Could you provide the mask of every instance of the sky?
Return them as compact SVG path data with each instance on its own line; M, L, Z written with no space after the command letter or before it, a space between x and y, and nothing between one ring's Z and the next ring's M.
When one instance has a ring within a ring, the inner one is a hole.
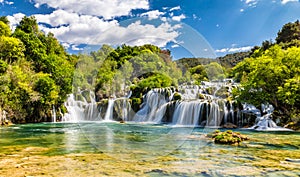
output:
M87 52L85 51L96 50L103 44L108 44L114 47L123 44L134 45L153 44L165 49L170 49L174 60L185 57L200 57L213 58L231 53L242 51L246 51L257 45L261 45L264 40L275 40L277 33L283 25L289 22L293 22L300 18L300 4L299 0L0 0L0 16L8 16L12 30L14 30L16 26L23 17L34 15L38 22L40 29L46 33L52 32L69 53Z

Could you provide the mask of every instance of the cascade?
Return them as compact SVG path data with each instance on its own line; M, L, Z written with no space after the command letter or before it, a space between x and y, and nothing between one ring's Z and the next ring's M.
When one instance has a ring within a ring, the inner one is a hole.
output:
M228 109L226 105L227 100L223 98L216 96L216 94L222 87L222 83L214 83L206 82L199 86L197 85L182 85L178 87L176 92L169 88L153 89L148 92L144 97L142 107L136 114L133 121L139 122L166 123L170 123L176 126L204 126L219 127L221 124L224 117L225 117L225 123L227 123L227 117L231 117L231 122L234 123L234 107L231 101L229 104ZM172 115L169 114L170 118L166 118L166 113L167 107L174 107ZM173 97L175 93L179 94L181 98L173 106ZM212 94L209 94L205 91L213 86L215 89Z
M106 113L104 119L104 121L112 121L113 119L113 109L115 100L113 99L109 99L108 101L108 105Z
M163 105L167 103L168 99L165 94L164 91L165 90L157 89L152 89L154 90L150 90L144 97L144 101L142 105L142 107L136 114L133 119L133 121L140 122L154 122L159 123L165 111L163 110L165 109L159 109L164 106Z
M198 100L193 100L195 101L191 101L177 102L175 107L175 111L173 115L172 122L172 124L177 125L185 125L196 126L200 123L199 122L201 123L201 116L203 112L204 106L205 103L206 105L206 102L202 102Z
M98 102L95 101L95 94L91 91L80 91L76 94L70 94L65 104L68 111L62 118L62 121L68 122L91 121L130 121L137 122L164 123L176 126L198 126L219 127L226 124L228 125L233 124L239 127L243 127L248 125L255 120L255 125L249 129L262 130L288 130L277 126L271 119L271 115L274 109L271 105L262 105L262 110L265 115L261 117L261 111L251 104L242 103L243 109L235 102L228 99L232 89L237 86L233 83L217 82L202 82L201 85L182 85L177 87L159 88L152 89L143 96L143 102L137 113L134 113L131 108L130 101L131 92L126 96L118 98L112 98ZM53 121L56 120L55 108L53 106ZM244 118L248 114L253 115L252 117Z
M262 104L261 106L263 113L267 113L266 114L262 116L258 116L255 121L255 124L251 127L247 129L251 129L261 131L291 131L290 129L284 128L276 125L276 123L271 119L273 111L274 111L274 107L272 105L268 104Z
M85 118L84 111L84 107L85 103L83 101L79 101L75 100L75 96L74 94L70 94L67 99L67 100L64 104L68 112L62 118L62 122L77 122L83 120L84 116Z
M95 100L95 96L93 92L91 91L79 91L78 94L73 93L68 96L67 100L64 104L68 111L62 118L62 122L75 122L91 120L100 120L101 118L99 111L97 107L97 104ZM86 97L83 95L87 95Z
M52 115L52 122L54 122L55 124L56 120L56 113L55 106L53 104Z

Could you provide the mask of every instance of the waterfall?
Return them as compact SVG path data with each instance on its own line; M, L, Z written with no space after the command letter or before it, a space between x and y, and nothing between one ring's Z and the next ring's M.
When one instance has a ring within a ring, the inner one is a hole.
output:
M271 130L280 128L271 120L271 115L274 109L271 105L262 105L263 117L260 110L252 105L244 103L242 110L240 104L234 101L229 98L232 89L235 85L233 83L215 82L202 82L201 85L182 85L177 87L155 88L148 91L143 97L143 102L140 110L136 113L132 112L130 101L131 91L127 96L116 98L111 98L107 100L103 100L96 102L94 92L85 90L74 93L69 95L65 105L68 111L62 118L62 121L67 122L92 121L129 121L138 122L161 123L165 123L177 126L199 126L218 127L222 126L227 127L233 124L231 127L240 127L247 126L256 119L256 124L250 129L263 130ZM56 119L55 107L53 107L52 113L53 123ZM250 117L245 118L244 114L250 114Z
M115 100L113 99L109 99L108 101L108 105L106 113L104 119L104 121L112 121L113 119L113 112L114 104Z
M79 91L81 92L70 94L67 99L67 100L64 104L68 112L64 114L62 118L62 122L74 122L87 121L91 121L100 120L101 118L99 111L97 107L97 104L95 100L95 96L93 92L91 91Z
M166 122L161 119L168 120L172 125L183 126L181 125L192 126L199 126L197 125L216 127L220 126L224 117L225 117L225 124L227 121L227 117L231 116L232 120L234 116L234 108L231 102L228 110L225 99L215 96L218 90L223 86L218 82L216 87L214 83L209 83L209 85L204 84L200 86L196 85L183 85L178 87L176 92L169 88L151 89L144 97L142 107L136 114L133 121L140 122L148 122L157 123ZM167 107L172 103L175 93L178 93L181 97L179 101L176 102L174 110L171 118L164 118L165 116ZM212 95L207 94L206 91L208 87L212 87L216 88Z
M100 102L96 102L95 95L93 91L86 90L82 91L75 93L68 95L67 101L64 104L68 112L63 115L62 120L64 122L70 122L93 121L111 121L116 120L125 121L129 121L132 114L131 107L129 99L131 92L126 97L107 99L109 100L101 100ZM115 114L119 117L114 117Z
M162 90L156 89L152 89L154 90L150 90L144 98L144 101L142 107L136 114L133 119L134 121L139 122L154 122L159 123L165 111L165 109L161 109L162 106L167 103L167 99Z
M55 124L56 120L56 113L55 106L53 104L52 115L52 122L54 122Z
M79 101L75 100L75 96L74 94L70 94L67 99L67 100L64 104L68 112L62 118L62 122L77 122L81 121L85 117L84 114L84 107L85 103L83 101Z
M209 114L207 118L207 122L206 126L212 127L216 127L220 126L221 122L221 117L220 108L217 102L213 101L215 102L210 103L210 110Z
M201 123L201 116L203 112L203 106L205 103L206 102L201 102L198 100L194 100L196 101L190 101L178 102L176 105L172 120L172 124L177 125L183 125L196 126L199 124L199 120Z
M267 113L266 114L262 116L258 116L255 121L255 124L251 127L247 129L251 129L261 131L292 131L292 130L278 126L277 126L275 122L271 119L273 111L274 111L274 107L272 105L268 104L262 104L261 107L263 111L263 113ZM253 106L252 107L253 109Z

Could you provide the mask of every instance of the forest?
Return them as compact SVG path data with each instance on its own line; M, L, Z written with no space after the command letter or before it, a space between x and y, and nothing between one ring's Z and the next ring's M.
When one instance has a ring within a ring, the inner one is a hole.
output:
M214 81L232 78L241 85L233 91L233 99L258 106L262 103L271 103L275 108L274 119L280 119L284 124L299 125L300 121L300 75L300 25L299 21L287 23L280 29L274 42L265 40L260 46L255 46L250 52L231 54L215 59L192 58L173 61L171 51L149 44L141 46L129 46L124 44L115 48L104 44L99 50L88 53L68 54L64 48L52 33L44 34L39 28L35 17L24 17L14 31L10 30L9 23L6 17L0 17L0 112L5 111L9 119L15 123L25 123L51 121L52 112L54 108L64 114L66 110L64 103L69 93L89 89L94 90L97 101L113 97L126 96L129 90L133 91L130 96L132 107L137 108L142 103L143 95L152 88L173 87L183 84L199 84L203 81Z

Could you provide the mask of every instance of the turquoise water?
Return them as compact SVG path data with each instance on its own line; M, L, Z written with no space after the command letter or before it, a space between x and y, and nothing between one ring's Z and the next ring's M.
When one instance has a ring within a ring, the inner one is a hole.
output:
M111 123L88 122L84 123L47 123L16 125L9 127L0 127L0 157L2 161L7 157L15 154L27 148L37 147L45 149L35 151L33 155L53 157L77 154L104 154L113 158L115 163L131 162L136 163L144 162L149 165L157 165L162 168L156 169L151 168L142 174L148 176L224 176L296 176L300 175L300 163L296 161L300 158L300 132L256 132L244 130L237 130L250 137L250 141L244 142L239 146L219 145L212 142L206 135L215 129L203 128L196 128L174 127L164 125L138 124L129 123L123 124L111 122ZM292 158L292 162L288 161Z

